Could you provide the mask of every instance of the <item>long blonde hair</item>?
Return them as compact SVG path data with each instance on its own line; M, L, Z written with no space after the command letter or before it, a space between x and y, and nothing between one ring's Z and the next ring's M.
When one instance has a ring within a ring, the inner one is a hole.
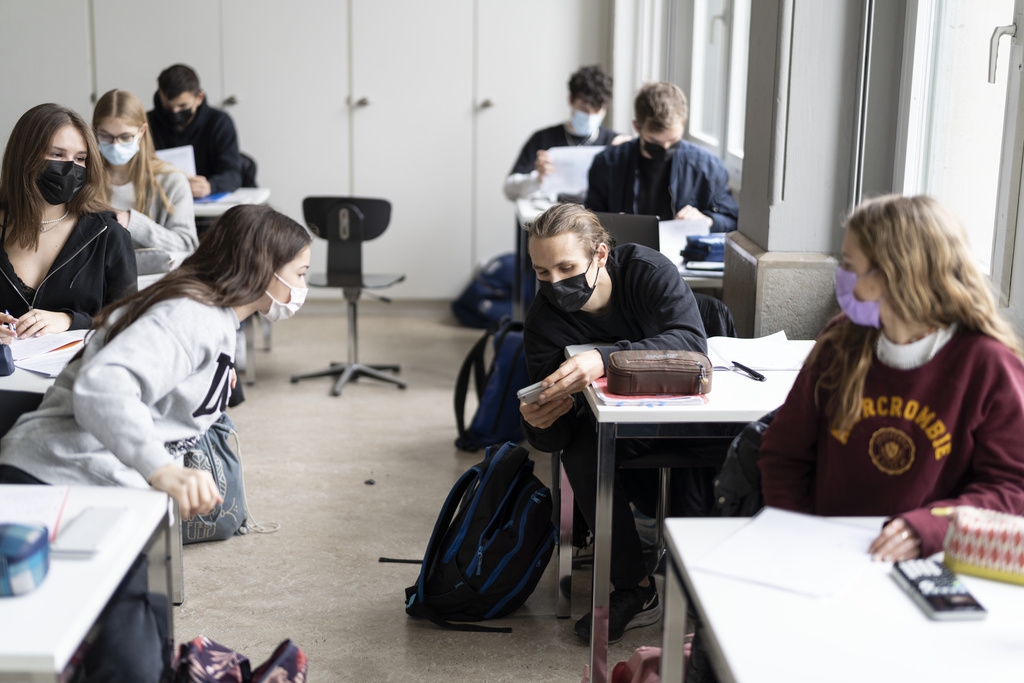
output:
M888 195L862 202L846 220L844 226L857 240L872 267L884 277L887 284L886 303L894 314L905 320L922 323L930 327L945 327L955 323L962 329L993 337L1021 358L1022 349L1020 340L998 310L987 279L974 263L965 230L957 218L935 199L925 196ZM825 407L832 428L844 433L851 428L860 414L865 380L873 360L874 348L881 330L855 325L844 318L822 333L809 359L810 364L816 362L824 348L831 348L835 356L819 378L816 390L830 390L833 394Z
M128 177L135 190L135 210L153 218L150 211L154 198L158 197L169 214L173 214L175 209L155 176L174 171L174 167L157 158L148 128L139 138L139 151L127 164ZM92 124L94 129L108 119L117 119L130 126L140 128L147 123L145 110L140 100L130 92L115 89L107 92L99 99L94 108ZM103 157L104 181L102 191L102 199L109 204L111 193L111 185L109 177L110 163Z

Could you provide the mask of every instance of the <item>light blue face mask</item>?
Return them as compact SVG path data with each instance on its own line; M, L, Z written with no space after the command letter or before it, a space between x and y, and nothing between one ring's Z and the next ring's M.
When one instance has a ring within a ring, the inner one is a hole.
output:
M130 143L103 143L99 144L99 149L102 156L111 164L115 166L120 166L129 162L139 152L139 142L136 140Z
M603 113L592 114L574 109L570 123L576 135L586 137L590 137L599 127L604 117Z

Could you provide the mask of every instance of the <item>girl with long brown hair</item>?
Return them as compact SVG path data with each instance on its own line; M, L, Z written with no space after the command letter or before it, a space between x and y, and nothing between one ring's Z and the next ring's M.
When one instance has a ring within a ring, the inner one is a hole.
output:
M87 328L101 308L136 288L137 273L131 238L102 199L102 167L93 132L76 112L55 104L41 104L26 112L15 125L4 153L0 176L0 307L0 341Z
M107 92L96 103L93 114L93 123L102 157L105 180L101 189L101 198L118 210L118 221L128 228L136 247L154 247L176 252L192 252L198 244L192 194L188 180L183 172L157 158L149 131L146 114L142 103L130 92L115 89Z
M932 198L889 195L864 202L846 219L841 266L836 271L836 294L843 311L823 332L789 395L763 438L759 459L765 504L821 515L883 515L893 517L869 549L877 559L899 561L940 551L948 522L932 510L957 505L970 505L1017 514L1024 514L1024 455L1019 444L1024 428L1024 370L1019 339L999 313L987 280L975 265L963 227L948 210Z
M102 310L82 352L60 374L36 411L23 415L0 443L0 483L25 483L148 486L167 492L180 502L182 515L206 514L218 502L219 494L210 473L183 468L179 459L221 415L234 385L233 369L239 323L257 311L274 320L291 316L304 302L311 239L304 227L267 206L247 205L232 208L213 224L194 254L155 284Z

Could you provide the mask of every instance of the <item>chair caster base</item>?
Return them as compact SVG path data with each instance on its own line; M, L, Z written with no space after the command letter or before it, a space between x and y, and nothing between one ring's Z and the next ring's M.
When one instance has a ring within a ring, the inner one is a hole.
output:
M400 365L365 365L357 363L349 364L332 362L330 367L321 371L291 376L291 382L296 383L303 379L330 376L338 377L330 393L334 396L340 396L343 388L347 383L356 381L362 377L367 377L395 385L400 389L406 389L408 385L404 381L387 373L388 371L396 373L400 371Z

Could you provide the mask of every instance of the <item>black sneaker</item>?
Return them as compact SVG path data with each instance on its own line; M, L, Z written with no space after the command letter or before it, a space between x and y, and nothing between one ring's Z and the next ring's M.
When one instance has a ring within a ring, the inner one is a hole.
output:
M615 590L611 593L609 601L609 643L615 643L621 640L626 630L655 624L661 619L662 609L653 576L648 587ZM591 638L592 613L588 613L575 624L575 634L589 645Z

